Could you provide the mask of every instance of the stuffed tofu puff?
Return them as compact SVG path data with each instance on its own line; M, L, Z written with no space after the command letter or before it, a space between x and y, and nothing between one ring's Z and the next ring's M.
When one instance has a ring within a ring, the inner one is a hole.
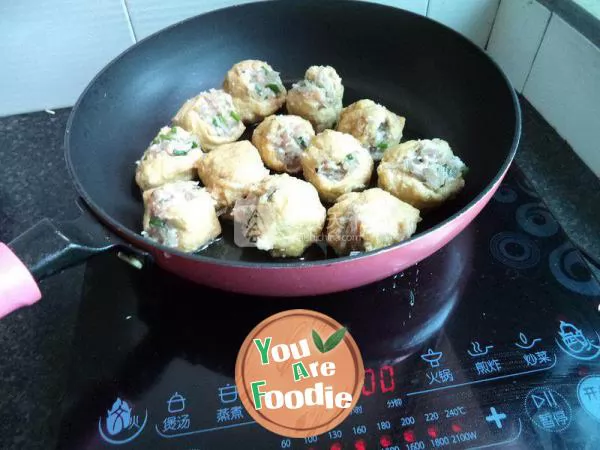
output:
M186 101L173 119L173 124L178 126L197 136L203 149L211 150L220 145L236 141L243 134L245 127L230 95L222 90L212 89L201 93L197 96Z
M170 182L196 179L196 164L203 155L198 138L179 127L163 127L153 140L137 165L135 179L141 190L151 189Z
M171 183L165 184L157 188L148 190L143 193L143 197L145 209L143 221L143 235L163 245L186 252L193 252L199 250L220 235L221 227L215 211L215 202L206 189L199 187L197 182L191 181L178 181Z
M373 161L368 151L351 135L331 130L326 130L313 138L309 146L302 155L301 162L305 179L315 186L322 200L326 202L333 202L340 196L346 193L364 189L369 183L373 169Z
M316 240L326 235L327 242L338 255L375 250L407 239L415 232L421 213L453 197L464 187L467 168L446 142L440 139L410 141L400 144L406 120L370 99L361 99L343 109L344 85L334 67L314 65L308 68L303 78L286 91L279 73L264 61L250 59L235 63L226 74L221 89L209 89L186 101L173 118L171 124L162 128L137 163L135 179L142 192L144 204L143 235L163 245L186 252L194 252L211 243L221 232L220 219L233 219L235 223L235 245L254 246L276 257L299 257ZM254 127L251 140L240 140L246 128L245 123ZM375 161L380 161L377 171L377 188L370 188ZM276 114L285 104L286 114ZM200 177L203 187L194 180ZM271 175L269 169L280 174ZM327 211L322 202L331 207Z
M378 185L395 196L419 209L426 209L435 207L454 196L463 188L465 183L463 176L467 172L467 168L460 158L454 155L449 145L446 141L439 139L429 140L425 139L409 141L390 148L386 151L378 168Z
M268 251L274 256L281 257L297 257L320 236L325 222L326 210L319 200L317 191L311 184L286 174L268 176L251 188L247 197L236 202L233 212L234 220L239 227L246 230L245 237L253 239L257 248L261 250Z
M245 60L234 65L227 73L222 88L232 96L235 107L244 123L255 123L272 114L282 107L286 100L287 92L278 73L268 63L258 60Z
M341 79L333 67L327 66L312 66L306 71L304 80L294 84L287 97L287 111L291 114L300 116L311 122L317 132L334 127L342 109L342 101L344 90Z
M371 155L375 161L381 160L384 152L387 148L399 143L401 139L405 123L405 118L397 115L390 111L385 107L367 99L363 99L352 104L342 110L337 127L338 131L351 134L360 141L361 144L370 151Z
M355 192L343 195L338 200L327 212L327 242L335 251L339 255L347 255L352 252L370 251L388 246L402 241L410 237L415 231L420 218L419 210L378 188L373 188L359 193Z
M303 171L300 160L303 152L308 146L315 135L312 125L306 120L298 116L288 115L273 115L266 118L255 130L252 137L252 143L257 147L266 166L275 171L295 174Z
M247 192L249 187L270 174L264 166L258 151L249 141L241 141L220 146L204 156L198 163L198 174L203 184L217 202L218 212L228 215L237 200L243 197Z

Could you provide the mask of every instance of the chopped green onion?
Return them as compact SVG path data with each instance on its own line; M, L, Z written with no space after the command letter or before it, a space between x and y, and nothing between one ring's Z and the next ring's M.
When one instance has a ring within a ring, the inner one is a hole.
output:
M219 127L219 124L216 118L213 118L212 121L213 126L215 127Z
M226 121L224 117L220 112L217 116L217 118L222 122L220 123L226 124Z
M183 150L174 150L172 154L174 156L185 156L187 155L189 151Z
M382 142L378 144L377 143L376 147L381 150L386 150L388 148L388 144L384 142Z
M176 136L177 132L176 128L171 128L171 130L165 134L160 134L157 136L152 140L152 144L157 144L163 141L167 141L172 140L172 138Z
M195 142L192 142L191 148L194 149L199 147L198 143L194 141Z
M242 119L241 118L237 112L233 111L231 111L230 114L231 117L238 122Z
M296 141L301 148L305 149L307 148L307 144L303 137L301 136L299 136L295 138Z
M258 93L256 94L262 95L262 89L259 85L255 85L255 91Z
M268 88L276 94L279 94L281 91L280 87L276 84L272 83L270 83L265 86Z
M277 190L277 188L272 188L267 194L267 201L271 201L271 200L273 196Z
M266 66L262 66L262 69L266 76L267 74L268 76L269 72Z
M166 226L166 222L158 217L154 216L152 216L149 221L149 225L152 227L160 228L164 228Z
M354 155L352 154L347 154L345 158L349 161L353 161L354 159Z

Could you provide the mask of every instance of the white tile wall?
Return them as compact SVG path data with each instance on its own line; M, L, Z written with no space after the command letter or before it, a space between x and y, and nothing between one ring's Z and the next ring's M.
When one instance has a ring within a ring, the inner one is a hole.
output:
M180 20L218 8L259 0L58 0L46 1L34 0L0 1L0 55L3 69L0 73L0 116L72 105L94 75L109 61L134 42ZM455 27L483 45L486 40L498 0L364 0L406 9L424 15L429 11L436 19ZM459 19L460 15L470 16Z
M0 90L0 115L5 115L72 105L86 85L105 64L133 42L124 11L120 0L56 0L50 1L20 0L16 1L0 1Z
M26 0L12 1L0 0L0 82L0 116L72 105L92 77L111 59L134 42L164 27L194 15L226 6L249 2L254 0ZM515 85L575 149L584 161L600 176L600 50L558 17L534 0L410 0L364 0L398 7L428 16L459 31L482 48L486 46L490 54L501 66Z
M600 177L600 50L554 13L552 17L523 92L526 97L571 145L588 166Z
M597 18L600 19L600 1L596 0L573 0L577 3L583 8L590 12L593 15Z
M494 20L499 4L499 0L429 0L428 17L443 23L460 32L482 48L486 45Z
M499 64L503 69L516 89L521 92L525 84L526 79L529 73L537 51L540 45L551 15L548 9L535 1L527 0L502 0L500 5L487 48L488 52Z
M124 0L128 9L135 34L138 40L143 38L161 29L190 17L221 8L234 5L252 2L256 0L172 0L168 1L162 0Z

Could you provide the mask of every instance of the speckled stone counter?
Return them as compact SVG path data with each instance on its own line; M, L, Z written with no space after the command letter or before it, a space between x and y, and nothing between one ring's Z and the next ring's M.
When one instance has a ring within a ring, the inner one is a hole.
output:
M33 308L21 310L0 321L0 448L4 450L13 449L46 449L54 447L54 436L57 432L60 419L56 413L66 386L66 374L70 358L70 349L84 271L82 266L64 272L41 283L44 299ZM75 204L76 194L71 184L63 157L62 141L69 110L61 110L55 115L39 113L0 118L0 241L7 242L44 217L67 219L77 217L78 210Z
M0 449L53 449L60 421L59 406L65 391L71 357L70 351L85 274L84 267L78 267L64 272L41 283L44 299L34 307L14 313L0 322ZM63 159L62 140L69 110L59 110L54 116L45 112L0 118L0 240L7 242L43 217L66 219L77 217L76 196ZM531 107L523 100L523 136L517 161L574 242L600 261L600 181L586 168L569 147Z
M531 182L553 214L575 244L597 262L600 262L600 181L585 165L568 145L526 100L521 100L523 111L523 133L516 162ZM590 266L598 278L600 274L596 267Z

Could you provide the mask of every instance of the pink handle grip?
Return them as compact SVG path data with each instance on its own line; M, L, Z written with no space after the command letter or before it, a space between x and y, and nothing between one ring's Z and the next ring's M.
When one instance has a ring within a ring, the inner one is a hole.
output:
M31 305L38 301L42 296L35 280L27 268L11 250L9 247L0 242L0 319L13 311L22 307Z

